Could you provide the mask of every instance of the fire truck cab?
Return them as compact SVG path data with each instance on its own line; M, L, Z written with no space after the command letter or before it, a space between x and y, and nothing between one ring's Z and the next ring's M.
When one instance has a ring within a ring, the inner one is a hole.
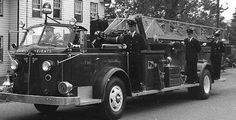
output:
M60 106L70 105L79 106L94 104L98 105L103 116L109 119L116 119L120 118L125 108L127 97L134 97L152 94L162 93L179 89L187 88L190 94L200 99L207 99L210 94L213 81L211 74L212 69L208 57L209 52L207 48L202 51L199 56L198 68L199 82L192 84L185 83L186 79L185 69L185 47L182 42L186 35L186 28L193 27L197 31L196 36L200 39L206 39L208 32L217 29L204 26L147 17L138 15L134 17L137 23L138 32L142 35L148 47L146 50L141 51L142 61L140 64L144 70L140 73L142 77L139 86L140 90L134 90L133 80L130 79L129 68L129 55L124 44L117 44L101 42L101 47L93 47L87 44L86 29L76 24L44 23L26 28L24 38L20 44L11 55L12 59L11 68L13 70L12 79L4 84L4 88L0 94L6 96L7 101L11 101L34 104L38 111L44 113L50 113L55 111ZM111 37L115 37L127 31L127 20L130 18L116 18L103 33L99 35L101 39Z

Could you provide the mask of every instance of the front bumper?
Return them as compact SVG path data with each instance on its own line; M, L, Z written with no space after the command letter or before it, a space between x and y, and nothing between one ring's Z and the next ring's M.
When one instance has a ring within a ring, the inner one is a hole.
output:
M89 98L83 99L79 97L63 97L47 96L29 95L16 94L4 92L0 92L0 96L2 96L1 98L7 99L5 100L8 101L18 102L25 103L37 104L54 105L72 105L79 106L93 104L101 103L101 99L91 99Z

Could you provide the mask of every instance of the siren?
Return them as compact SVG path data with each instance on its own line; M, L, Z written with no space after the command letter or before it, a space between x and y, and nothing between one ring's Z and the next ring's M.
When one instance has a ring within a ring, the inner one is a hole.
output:
M51 14L52 12L51 4L47 2L48 3L44 3L42 9L42 13L47 14Z

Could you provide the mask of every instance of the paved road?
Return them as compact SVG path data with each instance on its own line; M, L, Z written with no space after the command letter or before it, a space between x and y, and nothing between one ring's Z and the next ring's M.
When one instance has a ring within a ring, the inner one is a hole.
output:
M224 82L218 82L213 85L212 93L211 97L207 100L195 100L190 98L185 90L181 90L163 95L149 96L144 97L135 99L129 101L127 107L124 114L120 120L235 120L236 118L236 69L229 69L223 73L225 78L228 79ZM96 109L93 107L80 108L68 107L59 108L59 111L52 115L48 116L40 114L35 110L33 105L28 104L16 103L11 102L9 103L0 103L0 120L53 120L98 120L98 115Z

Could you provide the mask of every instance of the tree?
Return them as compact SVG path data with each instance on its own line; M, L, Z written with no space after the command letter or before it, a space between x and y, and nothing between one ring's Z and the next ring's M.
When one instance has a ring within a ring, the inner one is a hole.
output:
M236 11L233 15L233 19L231 21L230 34L229 36L230 44L236 45Z
M217 11L217 5L215 0L205 0L200 2L195 0L196 1L192 0L194 1L187 3L186 8L182 15L181 13L180 21L190 22L203 25L209 26L213 26L215 27L217 23L216 21ZM220 16L220 18L219 22L220 22L219 26L224 28L225 26L226 28L227 24L223 22L224 18L225 17ZM220 6L220 13L224 12L227 8L222 8L224 7Z
M106 9L106 11L107 15L111 15L108 17L113 18L117 16L123 16L128 10L129 14L142 14L146 16L155 17L162 17L166 19L175 20L192 23L210 26L216 26L217 5L215 0L162 0L116 0L116 3ZM223 21L224 17L220 16L220 27L225 27L226 25ZM225 9L221 6L220 7L220 13L222 13ZM116 10L116 13L112 12Z

